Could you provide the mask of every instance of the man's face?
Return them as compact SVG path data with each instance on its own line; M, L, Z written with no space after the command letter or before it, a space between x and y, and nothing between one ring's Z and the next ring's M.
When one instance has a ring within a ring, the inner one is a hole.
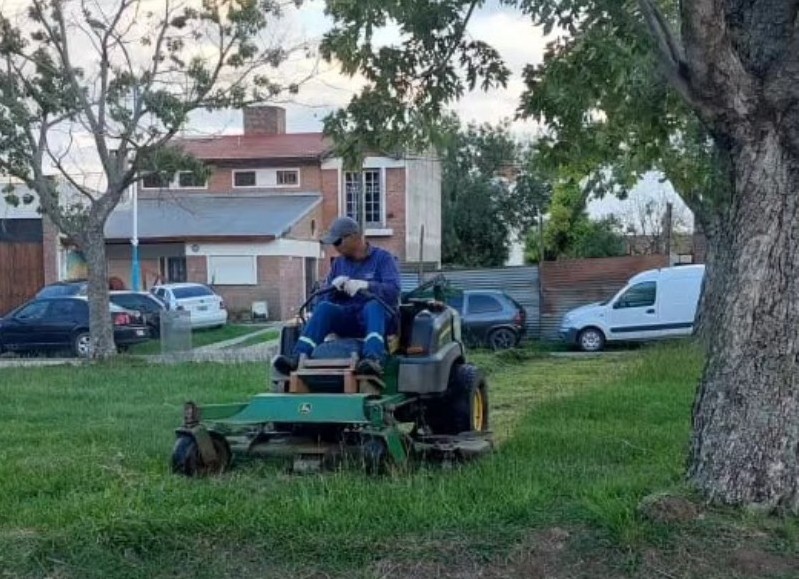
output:
M354 234L343 237L333 244L333 246L338 253L343 256L349 258L353 257L357 255L358 239L358 235Z

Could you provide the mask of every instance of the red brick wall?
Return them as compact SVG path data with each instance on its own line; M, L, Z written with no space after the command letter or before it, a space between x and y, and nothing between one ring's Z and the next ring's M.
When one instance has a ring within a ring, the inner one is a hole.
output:
M300 182L298 187L262 188L233 188L233 170L243 170L263 168L262 164L248 166L244 165L232 165L215 166L208 182L208 188L203 190L184 190L187 192L194 191L198 193L218 193L231 194L260 192L276 194L306 192L319 192L321 188L321 170L318 164L299 165L295 163L288 163L274 168L284 168L288 169L299 168L300 172Z
M339 184L338 180L339 172L335 169L327 169L321 171L321 189L323 197L323 220L325 229L338 217L339 189Z
M286 319L293 316L296 312L297 308L302 304L305 299L304 276L304 259L299 257L280 257L280 279L281 297L280 302L281 306L279 319Z
M285 238L307 240L312 239L317 240L320 235L322 224L322 220L323 210L321 204L316 207L307 215L294 225Z
M187 277L187 281L206 284L208 280L207 259L205 256L186 256Z
M244 134L255 135L268 135L285 134L286 130L286 112L284 108L275 106L256 106L245 106L242 111L243 115L243 122Z
M280 258L269 256L257 256L257 285L244 285L240 286L224 285L214 286L214 290L223 298L231 319L245 319L249 317L251 311L252 303L256 301L267 301L270 319L280 319L280 289L279 276Z
M59 274L58 267L58 251L60 247L59 236L59 232L57 228L47 216L42 216L43 237L42 242L43 258L44 280L45 285L58 281Z

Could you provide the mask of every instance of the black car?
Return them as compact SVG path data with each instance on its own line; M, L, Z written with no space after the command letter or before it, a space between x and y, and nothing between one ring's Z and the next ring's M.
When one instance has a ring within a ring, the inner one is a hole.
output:
M69 349L78 357L89 357L91 345L89 334L89 314L88 301L82 297L61 297L53 298L35 299L19 307L0 320L0 353L7 351L20 352L60 350ZM113 322L114 340L118 348L124 349L134 344L144 342L150 338L149 328L131 313L111 303L110 312Z
M525 308L504 292L499 290L467 290L449 295L446 299L447 303L461 314L462 331L464 340L469 344L487 346L495 350L508 349L518 345L525 333L526 313Z
M112 303L127 310L138 312L142 317L144 321L149 328L152 336L157 338L160 334L160 323L161 313L166 310L166 305L159 298L148 292L140 292L121 290L119 291L109 291L109 298Z

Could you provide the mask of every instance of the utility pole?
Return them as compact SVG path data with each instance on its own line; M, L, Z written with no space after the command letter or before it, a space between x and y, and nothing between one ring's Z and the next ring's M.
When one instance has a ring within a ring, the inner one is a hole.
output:
M132 214L133 219L131 245L132 254L131 271L131 283L133 291L141 291L141 275L139 255L138 222L138 201L137 196L138 188L138 184L135 180L131 185L132 191Z
M669 201L666 205L666 211L664 221L664 251L666 256L669 261L669 265L671 265L672 229L672 218L673 204Z
M135 180L137 176L134 176L134 180L131 185L132 191L132 216L133 220L132 227L131 250L132 251L131 272L131 283L133 291L141 291L141 271L139 257L138 220L138 181ZM133 86L133 110L136 111L138 102L138 87Z

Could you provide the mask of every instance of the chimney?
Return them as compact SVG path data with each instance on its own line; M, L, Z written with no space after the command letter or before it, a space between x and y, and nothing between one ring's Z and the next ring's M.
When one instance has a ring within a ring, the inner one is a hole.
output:
M272 135L285 134L286 130L286 114L284 108L275 106L249 106L243 108L243 126L245 135Z

